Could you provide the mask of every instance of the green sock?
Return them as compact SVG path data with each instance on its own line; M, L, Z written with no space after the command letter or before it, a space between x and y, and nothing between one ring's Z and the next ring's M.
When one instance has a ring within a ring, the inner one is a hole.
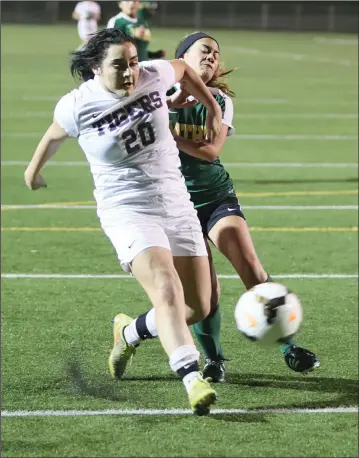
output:
M285 354L287 350L288 350L291 345L295 345L295 343L293 339L289 339L287 342L287 343L280 344L280 350L282 354Z
M223 352L221 346L220 340L220 336L221 316L219 308L219 304L217 304L216 310L212 312L203 320L193 325L194 333L204 352L206 358L209 358L213 360L218 360L223 358Z
M280 344L280 350L282 354L285 354L287 350L288 350L291 345L295 345L295 343L293 339L291 339L286 342L287 343ZM270 276L268 273L268 277L265 283L268 282L272 282L274 281Z

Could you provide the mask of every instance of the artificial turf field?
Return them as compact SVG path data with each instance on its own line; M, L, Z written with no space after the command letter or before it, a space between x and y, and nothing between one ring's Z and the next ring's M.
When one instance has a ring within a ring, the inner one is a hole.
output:
M164 409L188 409L184 388L170 370L158 341L145 342L139 349L131 369L120 384L110 380L106 361L112 342L110 319L121 311L135 316L150 306L138 284L132 278L107 278L102 275L123 275L109 241L100 230L93 205L92 180L76 141L68 141L44 172L48 189L29 193L23 182L23 172L40 137L51 121L55 101L75 85L68 72L68 52L78 46L76 27L2 26L2 456L77 456L158 456L305 457L357 456L358 323L357 242L358 213L357 135L358 131L357 46L355 36L341 35L211 31L220 42L223 59L229 68L238 67L228 82L238 95L234 100L236 136L227 141L222 156L235 183L261 259L268 273L294 290L302 300L305 318L296 342L318 353L322 367L306 377L288 370L278 348L263 349L241 337L235 329L233 307L244 288L227 261L215 252L216 265L222 288L223 345L228 361L228 382L218 387L218 408L225 411L202 419L185 414L165 415ZM152 49L164 47L171 58L179 38L192 30L155 30ZM40 416L20 416L36 410ZM106 410L117 410L116 415L103 415ZM57 416L69 410L75 411L71 416ZM85 279L72 276L89 274Z

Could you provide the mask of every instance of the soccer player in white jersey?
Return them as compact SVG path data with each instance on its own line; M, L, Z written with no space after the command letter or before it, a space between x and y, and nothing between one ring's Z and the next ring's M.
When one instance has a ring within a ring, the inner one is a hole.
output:
M162 60L138 63L137 51L132 39L116 29L105 29L93 36L84 48L73 53L71 72L86 82L60 99L55 108L53 121L41 140L25 173L25 182L32 191L47 186L40 172L45 163L55 154L62 143L70 137L76 137L88 160L94 181L98 215L103 229L115 248L121 264L126 271L131 271L148 295L157 313L147 314L147 329L157 328L162 345L168 356L170 367L183 379L192 409L196 414L207 414L216 397L215 391L201 375L198 368L199 353L194 344L188 325L203 319L209 313L210 295L210 274L208 258L199 221L179 169L178 151L169 128L166 91L178 82L208 109L207 128L209 141L218 138L221 126L221 109L204 83L188 65L180 60L166 61ZM109 359L110 369L113 376L120 380L135 351L135 346L126 344L123 331L132 320L121 314L114 318L114 346Z
M91 0L78 2L72 14L72 18L78 21L78 34L82 42L82 45L87 43L91 36L97 32L98 22L101 17L101 8L99 4Z

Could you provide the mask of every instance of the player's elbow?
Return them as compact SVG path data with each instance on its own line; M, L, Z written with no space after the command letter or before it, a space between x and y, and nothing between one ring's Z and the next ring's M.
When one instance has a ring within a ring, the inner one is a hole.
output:
M208 145L205 152L206 154L206 160L209 162L213 162L218 158L220 154L220 150L214 145Z

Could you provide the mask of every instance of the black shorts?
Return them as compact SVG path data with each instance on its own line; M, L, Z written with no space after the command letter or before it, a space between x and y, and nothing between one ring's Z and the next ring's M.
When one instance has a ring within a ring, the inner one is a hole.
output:
M235 215L245 219L244 215L237 197L231 196L222 200L204 206L197 209L198 217L200 221L204 235L208 238L208 234L215 224L224 217L231 216Z

